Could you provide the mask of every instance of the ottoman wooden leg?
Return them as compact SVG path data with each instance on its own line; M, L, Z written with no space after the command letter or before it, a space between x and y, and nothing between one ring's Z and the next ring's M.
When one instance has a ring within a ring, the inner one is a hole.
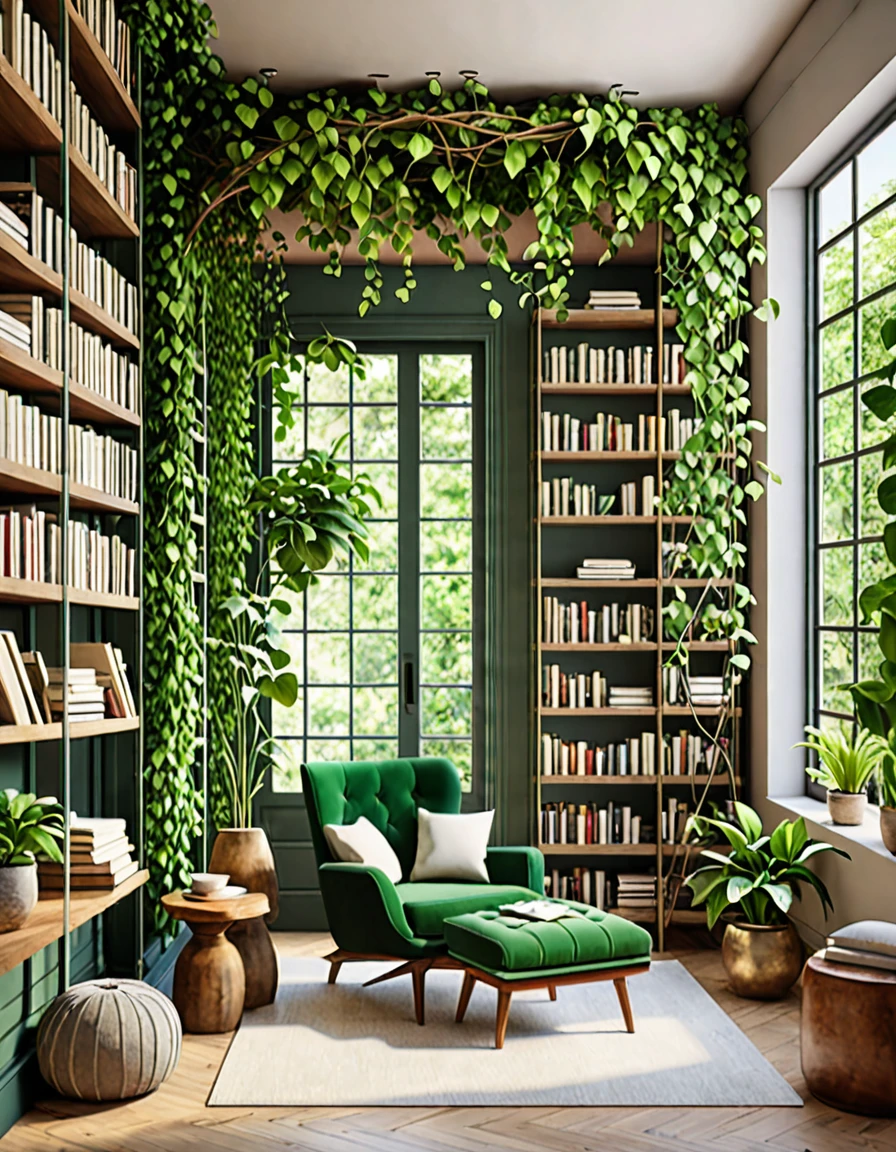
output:
M465 972L456 1012L456 1022L460 1024L463 1020L477 979L469 972Z
M630 1033L634 1033L634 1023L625 978L618 978L613 981L615 987L627 1030Z
M423 1026L425 1022L425 975L432 963L427 961L419 962L414 963L412 974L415 1014L418 1025Z
M512 993L503 989L498 989L498 995L496 1021L496 1040L495 1045L497 1049L503 1049L509 1013Z
M548 986L549 997L551 1001L557 1001L557 992L556 985L552 984Z

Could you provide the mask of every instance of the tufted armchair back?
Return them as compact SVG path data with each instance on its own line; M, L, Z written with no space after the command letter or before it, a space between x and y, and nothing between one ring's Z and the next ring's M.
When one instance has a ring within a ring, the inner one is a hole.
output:
M322 829L325 824L352 824L363 815L384 834L401 862L404 878L409 875L416 857L417 841L417 806L438 813L456 813L460 811L461 793L459 772L447 758L422 757L369 762L362 761L305 763L302 767L302 780L312 839L318 866L334 861Z

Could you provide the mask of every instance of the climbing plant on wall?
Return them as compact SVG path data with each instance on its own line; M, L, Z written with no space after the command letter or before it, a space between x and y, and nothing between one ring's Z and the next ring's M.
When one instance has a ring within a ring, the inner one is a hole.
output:
M291 418L290 377L295 368L274 244L255 270L250 262L267 213L275 207L300 214L299 240L328 255L324 273L339 277L344 247L354 239L365 262L365 284L358 305L362 316L382 301L385 284L378 257L386 244L403 257L403 275L394 295L406 302L414 290L414 234L424 230L460 271L465 264L461 240L472 236L487 255L483 305L495 319L501 315L490 277L506 273L519 285L521 306L553 307L563 315L571 302L575 227L586 223L606 239L608 259L649 223L663 226L668 305L675 306L700 428L677 463L661 497L666 512L700 512L686 545L693 575L736 578L730 596L705 614L713 633L730 639L732 667L746 668L748 586L742 581L744 503L762 494L764 465L753 465L743 322L751 310L747 282L750 264L764 259L757 197L747 194L746 125L715 108L637 110L615 96L560 95L515 108L497 104L477 81L448 92L437 81L408 93L319 91L291 97L276 94L254 78L232 84L208 46L212 13L194 0L130 0L126 10L144 59L147 513L147 652L148 852L154 893L182 880L189 864L198 803L191 777L197 731L197 681L201 635L189 587L193 545L189 519L196 480L190 438L204 304L210 378L210 570L213 599L226 594L243 573L253 529L241 502L251 473L254 344L263 331L266 355L255 366L270 373L284 431ZM512 219L532 211L538 236L525 254L525 271L510 268L505 234ZM670 607L669 624L684 634L692 608L682 601ZM338 341L325 337L317 355L353 355ZM217 716L216 731L226 731L226 717Z

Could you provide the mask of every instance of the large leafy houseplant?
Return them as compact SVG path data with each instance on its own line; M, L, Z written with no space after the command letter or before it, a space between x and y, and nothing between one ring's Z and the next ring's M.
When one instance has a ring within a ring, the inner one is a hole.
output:
M12 931L22 926L37 903L38 887L36 858L39 854L59 864L63 858L58 841L64 838L63 812L55 797L38 797L32 793L20 793L14 789L5 789L0 794L0 932Z

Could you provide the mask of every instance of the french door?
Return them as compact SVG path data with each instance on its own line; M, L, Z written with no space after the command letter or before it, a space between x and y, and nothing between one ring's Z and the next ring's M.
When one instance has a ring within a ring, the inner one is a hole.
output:
M356 474L365 472L380 491L384 507L372 510L368 561L338 556L304 597L293 596L287 641L301 690L294 708L273 707L272 727L285 752L276 761L262 802L266 822L271 821L283 888L308 892L317 885L306 837L299 768L304 759L343 761L417 755L448 756L459 769L466 803L480 806L483 792L481 677L482 651L482 367L480 350L415 344L365 347L366 373L310 366L303 382L301 416L286 443L275 445L274 469L300 458L305 448L329 448L338 438L347 437L337 456ZM290 809L297 821L283 844ZM311 926L301 914L295 926Z

